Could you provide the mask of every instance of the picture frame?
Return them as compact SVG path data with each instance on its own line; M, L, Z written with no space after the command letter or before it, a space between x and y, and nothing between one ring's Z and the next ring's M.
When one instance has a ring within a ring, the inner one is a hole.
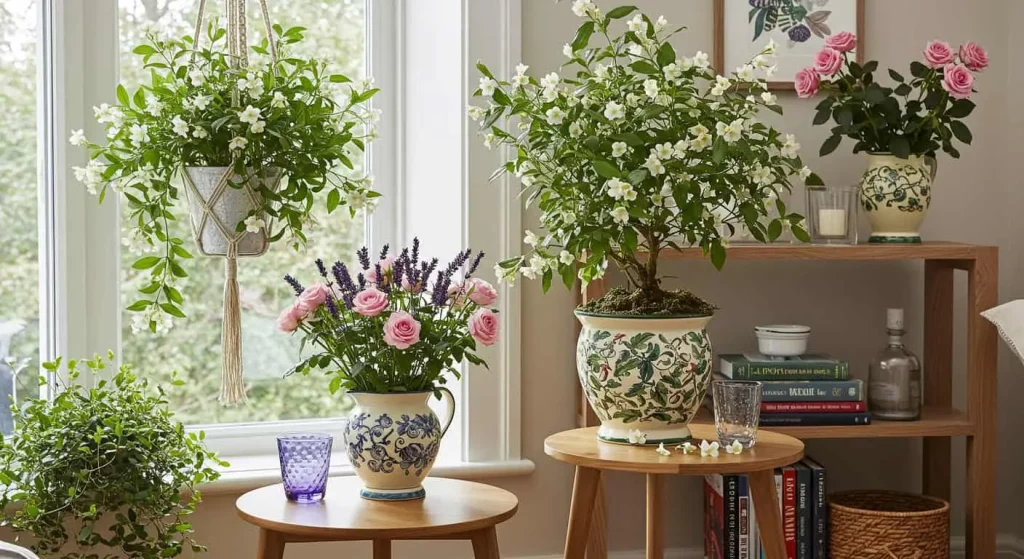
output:
M857 35L856 61L863 64L864 50L864 0L762 0L714 0L714 41L713 66L718 73L725 74L757 54L769 38L774 38L779 46L777 53L779 71L767 82L770 90L794 90L793 77L799 69L814 65L814 56L823 45L825 36L843 31L853 32ZM785 23L778 25L780 8L798 8L804 17L795 21L787 14ZM789 31L797 27L803 28L790 35ZM764 30L766 20L771 26L768 30ZM770 19L775 8L775 20ZM803 41L795 41L789 37L795 37ZM813 14L825 12L815 18ZM752 31L755 38L750 39Z

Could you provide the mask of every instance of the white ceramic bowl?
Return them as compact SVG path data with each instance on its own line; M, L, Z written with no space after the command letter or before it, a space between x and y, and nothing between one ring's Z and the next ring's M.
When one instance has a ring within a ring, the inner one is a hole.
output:
M767 325L755 327L755 333L758 339L759 352L764 355L778 357L790 357L802 355L807 352L807 342L811 331L810 327L799 325Z

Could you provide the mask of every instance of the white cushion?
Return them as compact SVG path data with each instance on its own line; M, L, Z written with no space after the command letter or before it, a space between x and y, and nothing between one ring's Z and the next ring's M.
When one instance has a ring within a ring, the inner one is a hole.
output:
M1019 359L1024 363L1024 355L1022 351L1024 347L1024 300L1015 300L982 312L981 315L996 326L999 334Z
M0 559L39 559L37 555L26 549L16 545L3 542L0 542Z

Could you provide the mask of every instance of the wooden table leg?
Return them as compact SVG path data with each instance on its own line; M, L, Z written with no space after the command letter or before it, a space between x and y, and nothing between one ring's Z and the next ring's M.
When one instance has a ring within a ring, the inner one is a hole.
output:
M373 559L391 559L392 556L391 551L391 540L373 540Z
M498 544L495 527L492 527L474 532L471 536L475 559L499 559L499 553Z
M564 559L584 559L587 545L588 536L593 516L593 507L601 476L600 470L585 467L577 466L575 475L564 554Z
M770 470L748 473L749 488L753 499L756 518L765 554L767 559L783 559L787 558L778 497L775 484L774 472Z
M602 478L598 484L598 488L593 509L593 515L587 546L586 559L608 559L607 542L608 521L607 517L606 496L606 481Z
M663 515L664 503L664 475L646 474L646 559L663 559L664 549L664 519Z
M284 552L285 542L283 537L280 533L261 528L259 534L259 539L257 559L282 559Z

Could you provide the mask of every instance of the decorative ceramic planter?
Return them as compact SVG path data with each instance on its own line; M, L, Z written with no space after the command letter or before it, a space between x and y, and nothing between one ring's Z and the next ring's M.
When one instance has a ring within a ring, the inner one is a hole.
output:
M901 159L889 154L867 154L868 166L860 182L861 201L873 230L868 243L921 243L919 228L924 219L930 203L932 187L936 170L935 160L930 157L912 156L908 159Z
M646 444L677 444L688 440L692 437L687 426L701 405L711 376L712 348L705 327L712 316L667 318L659 317L629 317L575 312L582 325L577 346L577 367L583 390L601 422L597 437L607 442L628 443L631 430L646 434Z
M344 436L349 459L355 473L364 482L361 497L374 500L407 500L423 498L426 494L421 482L429 473L439 452L439 445L454 416L454 398L447 388L439 388L447 403L448 414L444 426L427 404L431 392L401 393L392 394L350 393L357 404L349 414Z
M230 246L233 241L237 247L234 256L259 256L266 252L269 246L267 227L260 228L259 232L237 231L237 225L257 208L263 206L263 199L259 192L260 187L276 191L281 179L281 172L275 168L265 179L255 176L252 169L247 169L249 177L243 177L232 172L231 167L185 167L186 191L189 203L190 220L195 241L201 253L211 256L230 256Z

